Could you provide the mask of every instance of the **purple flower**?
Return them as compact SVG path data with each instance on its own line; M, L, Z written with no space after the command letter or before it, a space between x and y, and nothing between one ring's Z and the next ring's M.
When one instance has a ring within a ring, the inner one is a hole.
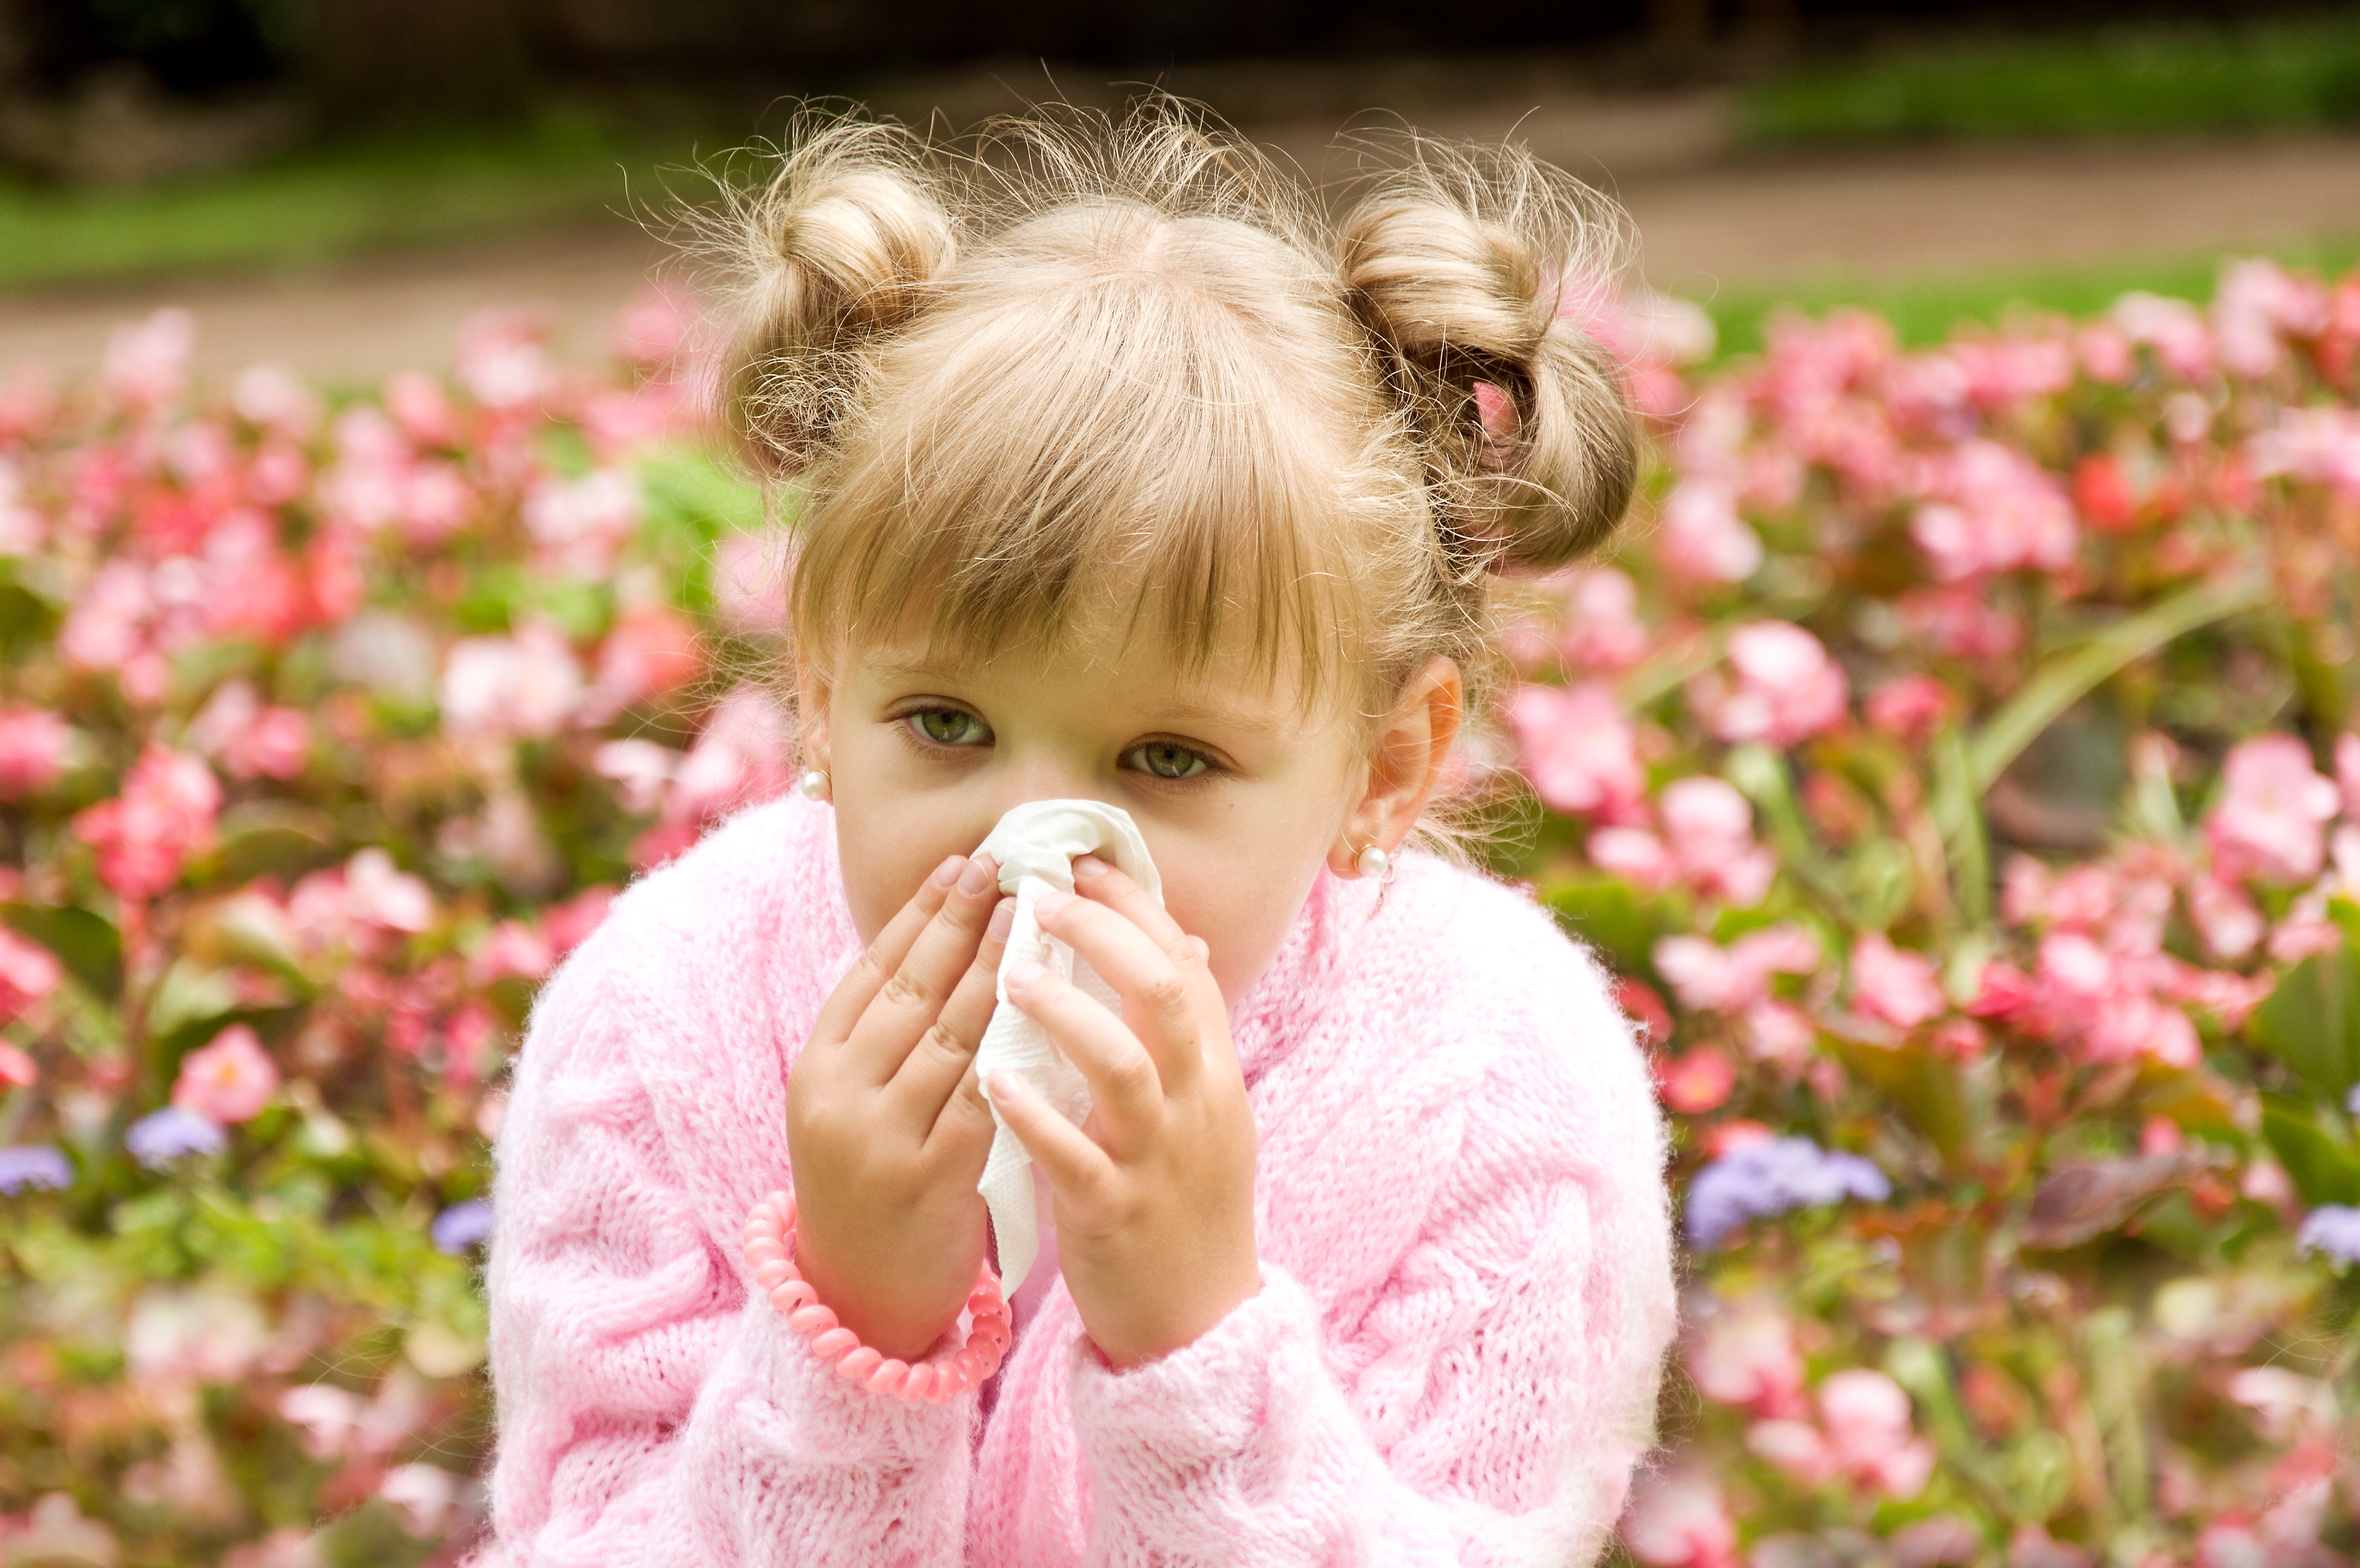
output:
M175 1160L191 1154L213 1154L222 1149L225 1141L220 1129L204 1117L178 1107L169 1106L135 1122L125 1133L125 1147L144 1168L158 1170Z
M2360 1263L2360 1208L2345 1205L2329 1204L2316 1207L2305 1220L2298 1234L2298 1250L2323 1252L2347 1264Z
M29 1188L52 1190L60 1190L70 1185L73 1175L71 1164L59 1150L47 1144L0 1147L0 1194L13 1196Z
M1890 1182L1875 1165L1857 1154L1823 1151L1806 1137L1787 1137L1739 1147L1701 1170L1690 1183L1686 1208L1686 1228L1691 1245L1708 1249L1744 1222L1801 1207L1832 1204L1848 1197L1880 1202L1891 1194Z
M2346 1108L2353 1115L2360 1116L2360 1085L2355 1085L2347 1097Z
M491 1204L483 1200L469 1200L444 1209L431 1224L431 1235L437 1250L450 1255L462 1254L487 1236L492 1229L493 1213Z

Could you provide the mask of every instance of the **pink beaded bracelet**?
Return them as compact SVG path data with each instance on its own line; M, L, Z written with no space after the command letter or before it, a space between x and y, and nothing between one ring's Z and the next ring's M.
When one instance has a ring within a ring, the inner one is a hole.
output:
M824 1306L794 1264L795 1204L790 1194L777 1191L754 1206L746 1219L744 1256L749 1269L794 1333L807 1339L813 1353L834 1364L839 1375L876 1393L897 1395L904 1403L942 1403L979 1385L998 1370L1012 1335L1011 1313L987 1260L967 1301L969 1328L962 1347L913 1365L866 1346Z

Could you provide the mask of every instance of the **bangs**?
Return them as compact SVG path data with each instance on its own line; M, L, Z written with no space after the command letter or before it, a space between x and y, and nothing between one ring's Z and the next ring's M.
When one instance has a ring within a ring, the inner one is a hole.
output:
M851 640L919 636L936 658L983 661L1002 651L1056 652L1082 622L1158 639L1184 671L1200 674L1219 654L1274 682L1293 669L1308 707L1363 661L1373 632L1353 580L1353 504L1401 504L1400 484L1336 446L1302 410L1328 405L1351 388L1305 384L1320 355L1271 353L1273 328L1170 276L1168 255L1129 254L1102 231L1088 236L1095 261L1022 269L1023 288L990 285L891 349L875 374L892 387L813 482L794 574L795 624L804 639L832 652ZM1128 214L1103 208L1067 221L1120 227ZM1164 226L1160 250L1186 248L1185 224Z

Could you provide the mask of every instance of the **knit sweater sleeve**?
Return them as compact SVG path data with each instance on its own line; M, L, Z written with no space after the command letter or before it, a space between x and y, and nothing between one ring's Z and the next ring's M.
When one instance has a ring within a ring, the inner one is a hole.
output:
M634 1059L633 1036L653 1023L606 970L623 961L604 932L552 981L537 1006L499 1143L496 1228L487 1278L500 1443L490 1487L494 1540L483 1561L513 1565L745 1565L853 1562L942 1565L958 1561L976 1398L912 1407L850 1387L787 1333L681 1175Z
M1146 1366L1114 1372L1085 1340L1075 1344L1071 1403L1094 1499L1089 1561L1099 1564L1587 1564L1598 1554L1619 1513L1634 1464L1651 1444L1659 1366L1675 1322L1660 1118L1644 1063L1588 958L1553 935L1547 965L1519 977L1531 1002L1495 1024L1507 1035L1491 1065L1444 1104L1433 1081L1368 1114L1399 1133L1398 1159L1445 1168L1405 1249L1377 1266L1374 1286L1319 1292L1265 1257L1263 1288L1193 1344Z

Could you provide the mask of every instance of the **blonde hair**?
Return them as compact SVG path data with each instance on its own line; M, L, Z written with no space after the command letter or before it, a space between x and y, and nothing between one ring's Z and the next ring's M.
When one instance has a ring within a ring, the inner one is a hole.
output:
M737 303L722 411L747 456L770 477L798 480L790 597L797 644L822 661L849 638L914 628L947 653L1056 642L1084 610L1111 606L1199 667L1220 648L1246 646L1261 669L1297 660L1306 696L1335 691L1373 718L1432 655L1456 659L1480 716L1500 668L1491 575L1563 566L1603 542L1620 520L1635 478L1635 437L1615 364L1560 311L1561 295L1610 285L1628 246L1612 205L1518 149L1470 149L1408 136L1402 166L1371 177L1333 223L1248 143L1159 98L1119 119L1056 106L997 123L957 150L853 117L807 118L761 182L736 196L725 228ZM1486 433L1477 386L1488 383L1513 413Z

